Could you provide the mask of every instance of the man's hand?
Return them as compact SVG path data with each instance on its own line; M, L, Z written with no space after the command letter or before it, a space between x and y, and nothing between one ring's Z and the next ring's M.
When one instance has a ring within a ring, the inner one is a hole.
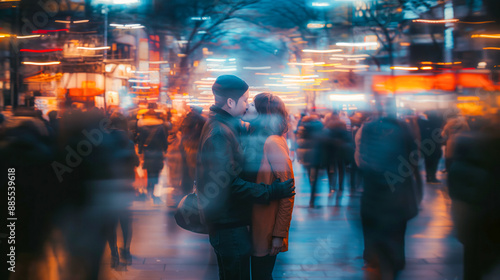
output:
M294 179L290 179L284 182L280 182L280 180L278 179L275 181L269 186L270 200L277 200L279 199L291 197L295 195L294 190L295 190L294 183Z
M284 244L283 239L282 237L273 237L272 240L272 247L269 255L271 256L275 256L279 253L280 253Z

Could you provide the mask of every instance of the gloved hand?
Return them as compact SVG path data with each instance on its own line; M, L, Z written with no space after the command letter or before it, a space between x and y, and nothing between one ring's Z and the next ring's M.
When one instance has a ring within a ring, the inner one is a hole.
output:
M284 182L282 182L278 179L272 183L268 188L269 192L269 196L270 200L277 200L279 199L291 197L295 195L294 190L295 190L294 183L294 179L290 179Z

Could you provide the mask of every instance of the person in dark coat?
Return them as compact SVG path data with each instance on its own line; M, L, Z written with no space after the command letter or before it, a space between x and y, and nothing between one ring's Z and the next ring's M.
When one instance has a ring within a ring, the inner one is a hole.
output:
M485 127L481 131L469 132L463 132L457 135L452 156L453 160L448 171L448 177L449 193L452 200L452 216L459 241L463 244L464 254L464 280L481 279L500 279L500 166L499 162L500 154L500 118L496 115L496 120L491 124Z
M438 114L436 110L426 111L425 114L426 114L425 118L418 118L418 124L420 129L421 139L421 147L422 155L424 159L426 174L426 183L441 183L436 177L439 162L442 156L442 144L433 140L433 134L440 130L443 125L443 123Z
M223 75L218 77L212 88L216 102L210 109L209 119L202 129L196 167L196 186L202 219L209 229L209 239L217 257L220 279L233 279L250 280L250 258L252 247L249 226L251 222L251 207L253 203L268 203L269 201L293 196L293 179L282 182L276 181L271 185L251 183L240 178L244 162L243 152L240 143L240 136L243 130L241 119L242 115L246 112L248 99L248 85L238 77L231 75Z
M338 178L338 190L342 192L343 188L346 165L349 159L353 158L353 150L351 134L347 129L346 125L335 112L326 114L324 124L324 142L325 152L327 159L326 165L328 174L330 189L333 193L336 183L336 175Z
M108 241L111 252L111 267L116 268L119 263L119 259L117 241L117 227L119 222L122 234L123 246L120 250L120 255L124 260L126 265L132 264L132 258L130 252L130 247L132 235L132 214L129 208L132 204L134 193L134 189L132 184L135 179L135 168L140 164L139 159L135 151L134 144L129 137L127 121L126 117L120 113L114 113L111 115L109 132L116 150L113 158L112 171L113 175L120 183L118 184L120 188L116 190L116 198L120 203L120 207L116 209L115 214L109 225Z
M363 257L367 268L377 270L381 275L382 279L394 279L399 271L405 268L405 236L407 221L418 214L418 200L416 186L421 183L418 167L418 147L412 138L410 130L405 122L397 119L395 115L390 113L385 117L380 117L363 124L356 136L356 161L364 176L364 189L361 199L361 216L364 240L364 248Z
M302 120L302 124L298 127L297 138L297 155L300 163L307 169L311 190L310 204L308 205L312 208L314 207L318 176L319 169L326 167L326 158L324 146L324 142L323 125L317 116L305 116Z
M150 110L144 117L144 118L138 121L138 129L139 133L138 138L138 150L139 154L143 154L143 167L141 167L147 171L148 184L147 182L147 190L149 197L153 199L154 204L160 204L160 198L154 195L154 187L158 182L160 173L164 166L165 153L168 147L168 136L162 119L158 118L153 109Z

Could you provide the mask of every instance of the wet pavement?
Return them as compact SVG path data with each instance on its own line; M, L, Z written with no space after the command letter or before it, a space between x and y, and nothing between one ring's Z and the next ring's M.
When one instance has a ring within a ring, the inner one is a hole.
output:
M294 161L297 191L296 201L291 225L289 251L278 255L276 266L273 275L274 279L368 279L369 275L362 269L363 265L362 255L363 245L359 210L360 193L350 193L347 187L344 192L329 193L326 173L321 173L321 180L318 187L317 208L309 210L309 186L304 169ZM206 236L185 231L177 226L173 218L173 209L166 206L154 206L149 202L135 202L133 206L134 221L131 251L133 255L133 262L131 266L122 265L116 270L109 268L110 256L109 249L106 250L103 260L101 279L119 280L138 279L145 280L186 279L218 279L216 260ZM447 190L444 184L425 185L425 193L419 215L409 222L406 239L407 266L398 279L415 279L438 280L462 278L462 246L453 235L450 213L450 201Z

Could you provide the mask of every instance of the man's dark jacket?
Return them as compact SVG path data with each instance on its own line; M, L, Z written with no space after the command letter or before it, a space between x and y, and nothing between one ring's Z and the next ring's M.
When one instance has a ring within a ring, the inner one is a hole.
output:
M212 106L209 118L201 133L199 150L197 158L196 185L199 201L203 216L208 226L212 228L228 228L249 225L251 218L251 204L256 203L267 203L269 199L268 185L247 182L240 178L244 163L243 152L240 146L240 134L243 128L240 120L218 107Z

